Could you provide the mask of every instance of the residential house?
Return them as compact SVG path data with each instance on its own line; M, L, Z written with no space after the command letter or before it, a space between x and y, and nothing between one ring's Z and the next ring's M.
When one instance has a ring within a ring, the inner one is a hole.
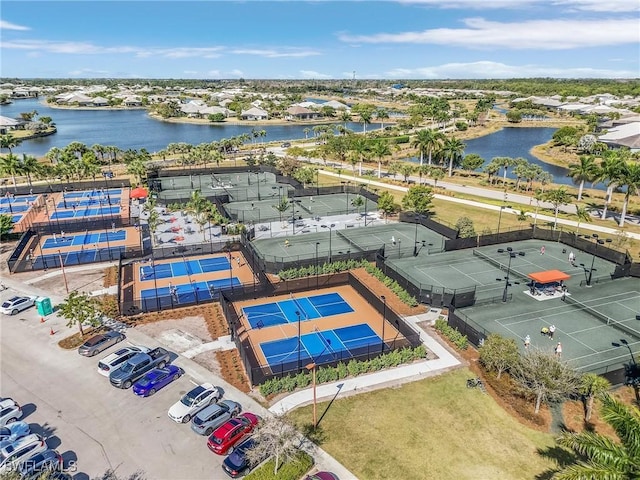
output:
M253 107L245 111L242 111L240 117L243 120L254 120L252 121L261 120L266 120L269 118L269 114L265 110L255 107Z

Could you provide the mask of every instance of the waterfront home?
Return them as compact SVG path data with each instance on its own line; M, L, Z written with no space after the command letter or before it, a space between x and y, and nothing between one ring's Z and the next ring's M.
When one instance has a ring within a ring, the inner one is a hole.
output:
M286 109L286 120L308 120L321 118L322 116L320 113L301 106L294 105Z
M268 112L262 109L255 107L253 107L245 111L242 111L240 117L243 120L254 120L252 121L261 120L268 120L269 116Z

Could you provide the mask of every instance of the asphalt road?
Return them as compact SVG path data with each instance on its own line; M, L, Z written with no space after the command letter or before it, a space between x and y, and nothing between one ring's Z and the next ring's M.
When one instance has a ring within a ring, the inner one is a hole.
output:
M119 390L110 385L107 379L96 372L98 360L119 347L113 347L91 358L82 357L75 351L63 351L55 343L70 333L67 327L60 325L53 328L62 330L51 337L49 321L40 324L36 309L32 308L11 317L1 315L0 356L0 394L4 397L11 397L23 406L26 420L37 433L44 433L49 447L57 449L64 457L66 466L75 464L77 469L73 479L89 479L111 468L123 476L142 470L148 479L228 479L219 467L223 459L208 450L205 437L197 436L187 424L180 426L167 417L167 409L194 385L187 374L149 398L138 398L129 390ZM0 295L3 300L11 295L11 291L4 291Z

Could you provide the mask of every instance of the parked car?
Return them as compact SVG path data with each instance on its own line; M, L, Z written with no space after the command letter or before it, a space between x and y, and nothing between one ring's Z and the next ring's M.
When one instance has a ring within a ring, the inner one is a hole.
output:
M324 471L320 471L305 477L305 480L339 480L339 479L335 473Z
M46 450L47 446L45 440L40 436L36 434L31 434L21 438L12 444L0 450L0 473L2 473L13 470L21 463Z
M227 421L239 414L242 410L241 405L236 402L229 400L224 400L216 404L209 405L194 416L192 422L191 427L193 431L199 434L208 436L218 427Z
M136 395L144 397L151 396L170 383L178 379L184 372L181 368L174 365L169 365L164 368L157 368L148 372L133 385L133 391Z
M164 368L171 360L170 354L164 348L158 347L146 353L138 353L122 364L119 368L114 370L110 373L109 378L111 385L117 388L126 389L130 388L132 384L152 369L157 368Z
M0 312L7 315L16 315L17 313L35 305L35 299L38 297L32 296L14 296L3 302L0 307Z
M251 433L261 418L252 413L246 412L228 421L219 427L209 436L207 444L208 448L215 453L220 455L224 455L233 449L234 445L238 444L241 440Z
M281 148L286 148L291 147L291 143L289 142L285 142L281 144Z
M112 371L118 368L123 363L138 353L147 353L150 349L143 346L132 346L128 347L124 347L109 355L100 360L98 364L98 373L108 377Z
M168 416L173 420L179 423L186 423L201 410L211 404L216 402L222 397L222 393L220 389L208 383L205 383L197 386L187 393L169 409Z
M81 355L90 357L95 355L120 342L126 338L124 334L113 330L111 330L101 334L95 335L83 343L78 349L78 353Z
M0 427L5 426L22 418L23 414L21 407L13 399L9 398L5 398L0 401Z
M19 465L18 470L22 476L27 478L35 474L42 475L43 472L61 471L63 467L63 458L55 449L48 449L40 453L23 462Z
M270 456L266 454L256 461L250 462L247 456L246 452L255 447L256 443L254 438L250 437L237 446L230 455L227 456L223 462L222 467L223 471L232 478L236 478L247 474Z
M7 426L0 428L0 449L4 448L19 439L25 436L30 434L30 428L28 423L21 421L16 421L8 424Z

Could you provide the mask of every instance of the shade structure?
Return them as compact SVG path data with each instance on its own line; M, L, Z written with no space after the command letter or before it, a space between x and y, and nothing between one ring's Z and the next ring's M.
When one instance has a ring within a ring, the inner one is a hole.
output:
M571 276L559 270L546 270L548 271L535 272L527 275L528 277L538 283L543 284L562 281L569 279Z
M130 194L130 198L137 199L146 198L148 197L148 193L146 189L141 187L136 187L138 188L133 189Z

